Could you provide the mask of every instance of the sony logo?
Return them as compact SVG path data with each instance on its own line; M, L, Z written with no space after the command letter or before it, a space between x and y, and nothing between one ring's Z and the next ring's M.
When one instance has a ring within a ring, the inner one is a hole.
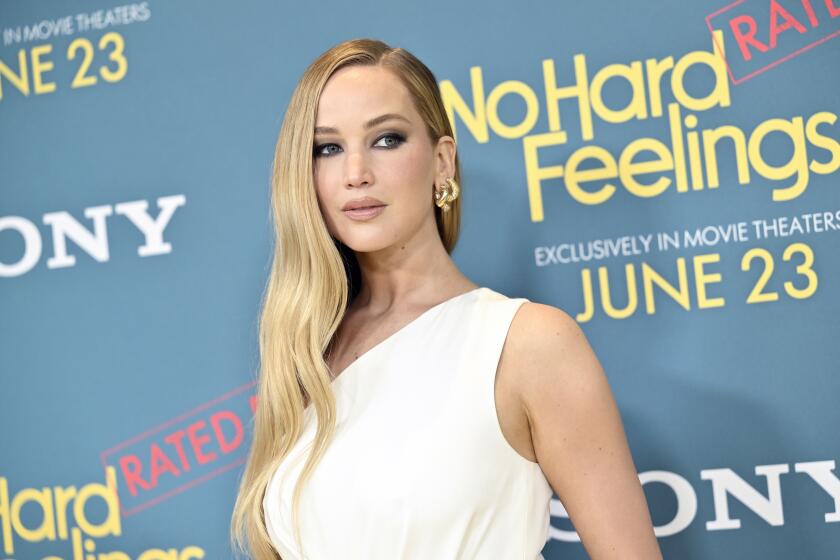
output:
M706 522L705 526L707 531L740 529L740 519L731 517L728 498L732 496L771 526L784 526L784 513L780 477L790 472L789 464L756 465L755 474L766 479L766 494L754 487L729 468L704 469L700 471L700 478L711 482L715 519ZM661 483L670 487L676 498L677 507L674 517L666 523L655 527L656 537L663 537L673 535L686 529L695 519L698 507L697 495L688 480L676 473L661 470L638 473L643 486L649 483ZM833 499L833 510L824 514L825 523L840 522L840 480L834 473L836 465L834 460L794 463L793 472L805 474L824 491ZM576 531L561 530L551 526L550 538L566 542L580 542ZM566 510L558 500L551 499L551 516L569 518Z
M177 208L185 204L187 198L182 194L157 198L158 213L157 218L152 218L148 211L148 201L140 200L85 208L84 216L93 222L93 232L88 229L67 211L48 212L42 216L42 221L51 228L52 247L53 255L45 261L48 269L76 266L75 255L68 254L67 243L68 238L99 263L109 261L108 231L105 219L113 214L125 216L145 237L145 243L138 247L138 255L143 257L171 253L172 245L163 241L163 233ZM40 231L32 221L20 216L1 216L0 221L0 232L8 230L17 232L23 240L24 249L21 257L15 262L8 263L0 262L0 277L16 277L28 273L39 261L42 254L42 239Z

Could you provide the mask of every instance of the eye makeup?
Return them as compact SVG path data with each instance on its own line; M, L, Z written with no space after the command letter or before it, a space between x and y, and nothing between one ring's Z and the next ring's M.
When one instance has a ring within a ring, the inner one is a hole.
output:
M388 150L394 149L400 146L406 141L406 137L402 133L396 132L389 132L383 134L377 138L376 143L378 143L382 140L388 138L393 138L394 142L387 146L381 146L381 148ZM333 146L340 147L335 143L324 143L320 144L316 144L313 149L313 157L328 157L337 152L328 153L324 153L324 149Z

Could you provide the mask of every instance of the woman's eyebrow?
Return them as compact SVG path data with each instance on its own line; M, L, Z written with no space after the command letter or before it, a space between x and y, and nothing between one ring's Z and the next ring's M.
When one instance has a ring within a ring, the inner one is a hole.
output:
M405 117L399 114L393 113L386 113L367 121L364 125L364 129L369 129L383 122L394 119L403 121L410 124L410 121ZM314 130L314 134L321 134L338 133L337 129L333 127L317 126Z

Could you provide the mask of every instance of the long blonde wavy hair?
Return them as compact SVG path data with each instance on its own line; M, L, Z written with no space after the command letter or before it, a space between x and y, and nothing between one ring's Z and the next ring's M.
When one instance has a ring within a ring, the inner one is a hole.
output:
M393 48L379 40L360 38L339 43L322 54L305 70L292 95L279 134L274 156L271 185L271 218L276 237L270 274L262 297L259 330L260 366L252 442L232 513L230 538L234 552L249 553L256 560L276 560L281 558L271 545L264 521L263 500L269 480L300 437L303 430L305 408L312 404L318 421L314 444L294 489L292 505L296 540L300 543L298 512L300 493L332 439L336 420L336 404L331 385L333 378L324 356L351 300L359 293L361 278L354 252L329 233L318 205L313 174L314 129L319 98L326 83L336 70L353 65L378 66L393 72L406 87L434 145L442 135L455 137L433 73L416 57L402 48ZM460 200L458 196L447 213L434 206L437 228L446 251L451 254L457 241L460 225ZM454 179L460 184L460 167L456 154ZM429 185L429 203L433 204L433 185Z

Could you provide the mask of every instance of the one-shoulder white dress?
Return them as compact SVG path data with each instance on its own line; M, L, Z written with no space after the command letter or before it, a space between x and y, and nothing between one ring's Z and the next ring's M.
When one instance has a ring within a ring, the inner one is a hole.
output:
M552 490L538 463L525 459L508 444L499 426L494 397L495 373L512 319L526 298L511 298L484 286L438 303L353 361L332 383L337 402L337 425L335 437L302 492L300 507L302 553L295 544L291 514L291 494L316 430L313 407L306 407L304 434L271 478L263 500L265 520L273 545L284 560L538 560L548 537Z

